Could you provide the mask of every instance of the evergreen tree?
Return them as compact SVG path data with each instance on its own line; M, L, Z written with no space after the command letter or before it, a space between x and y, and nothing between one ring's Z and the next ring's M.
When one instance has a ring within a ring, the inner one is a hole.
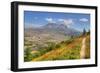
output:
M88 34L90 34L90 28L87 33Z
M86 33L85 27L83 30L83 35L87 34Z

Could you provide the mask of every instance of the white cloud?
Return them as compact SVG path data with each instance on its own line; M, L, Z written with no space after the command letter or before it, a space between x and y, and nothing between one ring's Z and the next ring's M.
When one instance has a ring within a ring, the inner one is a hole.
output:
M87 22L89 20L86 18L81 18L80 21L83 22Z
M45 20L51 23L56 23L58 20L58 23L61 23L69 27L70 27L70 25L74 23L73 19L57 19L55 22L53 18L46 18Z
M58 21L62 21L61 22L65 20L66 19L58 19Z
M67 26L70 27L70 25L74 23L75 22L71 19L58 19L59 22L61 22Z
M54 23L55 21L54 22L53 18L46 18L45 20L51 23Z
M73 20L71 19L67 19L69 20L64 20L64 23L67 25L73 24Z

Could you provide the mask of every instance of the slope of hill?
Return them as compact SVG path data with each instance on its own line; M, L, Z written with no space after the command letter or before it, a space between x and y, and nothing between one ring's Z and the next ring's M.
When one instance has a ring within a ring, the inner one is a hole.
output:
M68 26L67 25L56 23L49 23L45 25L37 28L32 27L30 28L25 28L25 36L34 36L38 34L38 35L43 34L51 34L56 35L56 34L65 36L66 35L71 36L75 36L80 34L81 33L73 28L66 27Z
M46 29L50 31L51 30L58 31L56 32L62 33L66 35L73 36L81 34L80 33L80 32L73 28L69 27L63 23L64 24L58 23L49 23L46 25L42 27L45 29Z
M52 23L48 23L47 25L42 26L38 28L32 28L34 27L30 28L25 28L25 34L24 32L25 36L24 34L25 38L25 47L29 46L28 45L32 47L33 50L40 48L36 46L38 46L43 47L44 45L47 46L48 44L46 43L51 42L56 43L56 44L62 41L70 39L70 38L75 36L75 37L80 35L81 33L78 31L74 29L70 28L69 28L63 24Z
M67 41L60 43L61 47L55 48L54 47L51 51L47 52L40 56L32 59L32 61L46 61L50 60L48 61L53 60L64 60L71 59L69 60L74 59L80 59L80 52L82 44L82 40L85 38L81 36L82 37L74 38L71 42ZM86 47L85 54L85 58L90 58L90 36L88 35L85 36L86 40ZM40 52L39 50L38 53Z

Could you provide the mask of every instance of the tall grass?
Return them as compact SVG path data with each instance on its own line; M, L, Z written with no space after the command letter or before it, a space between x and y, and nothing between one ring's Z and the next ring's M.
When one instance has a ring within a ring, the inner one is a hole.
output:
M82 44L82 42L83 38L86 37L86 52L85 50L86 54L86 58L90 58L90 35L89 34L87 35L83 37L82 35L82 37L80 36L81 37L72 38L68 40L63 41L57 44L53 42L49 42L45 43L49 46L43 46L45 47L41 46L38 46L39 49L35 50L38 52L34 53L30 53L32 52L32 49L28 48L25 50L24 60L27 61L48 61L53 60L51 61L56 60L71 60L80 59L80 51ZM28 46L30 45L32 44L28 44Z

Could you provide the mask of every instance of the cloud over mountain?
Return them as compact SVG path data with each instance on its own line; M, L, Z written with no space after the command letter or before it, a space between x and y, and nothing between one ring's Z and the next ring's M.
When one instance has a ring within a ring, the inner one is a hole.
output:
M65 25L69 27L71 26L69 25L71 25L75 22L71 19L58 19L58 21L63 23Z
M89 21L88 20L87 18L82 18L78 21L85 22Z
M49 22L49 23L53 23L56 22L52 19L54 18L46 18L45 20Z

